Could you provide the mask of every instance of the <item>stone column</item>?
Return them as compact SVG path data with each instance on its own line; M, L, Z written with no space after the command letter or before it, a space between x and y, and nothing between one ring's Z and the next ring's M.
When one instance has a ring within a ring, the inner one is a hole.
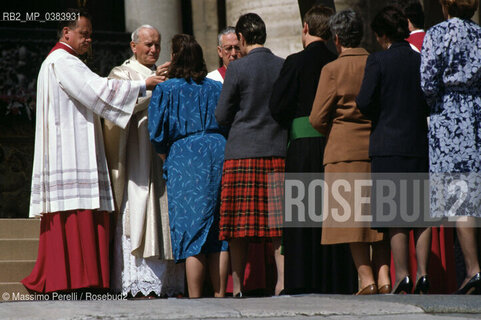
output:
M480 7L481 9L481 4L480 2L478 9L475 13L472 19L474 21L479 24L480 24L481 12Z
M204 57L207 66L207 70L210 71L219 68L219 59L217 51L218 39L217 41L218 29L217 0L205 0L201 1L195 0L191 0L192 8L193 32L196 39L203 49Z
M149 24L157 28L161 34L161 52L157 63L160 64L166 61L170 60L171 42L172 36L178 33L182 33L182 24L181 1L177 0L171 0L167 1L163 0L125 0L125 12L126 32L132 32L139 26L143 24Z
M284 58L290 54L302 50L301 36L302 26L298 2L297 0L226 0L226 16L227 24L235 26L240 15L251 12L258 14L264 21L266 25L267 37L265 46L272 50L273 53Z
M444 18L439 0L424 0L423 3L423 7L425 15L425 28L426 30L433 26L434 25L444 21Z

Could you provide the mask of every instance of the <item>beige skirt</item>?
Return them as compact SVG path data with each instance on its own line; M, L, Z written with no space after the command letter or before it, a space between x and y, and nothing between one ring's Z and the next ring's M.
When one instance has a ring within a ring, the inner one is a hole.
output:
M369 202L371 190L368 184L370 177L370 161L351 161L349 162L340 162L325 165L325 181L328 188L328 192L324 194L324 199L328 199L328 203L324 206L321 244L332 244L382 241L384 237L383 233L370 229L370 207Z

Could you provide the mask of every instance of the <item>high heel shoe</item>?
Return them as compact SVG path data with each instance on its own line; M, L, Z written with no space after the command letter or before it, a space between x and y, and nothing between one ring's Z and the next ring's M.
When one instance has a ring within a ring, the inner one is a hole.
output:
M384 285L380 287L378 287L378 294L390 294L392 290L392 288L391 284L387 284L385 285Z
M467 282L465 286L457 290L454 294L481 294L481 273L479 272L478 272Z
M428 278L427 275L423 275L425 276L420 277L417 282L414 290L414 294L427 294L430 286L430 283Z
M366 295L377 294L378 292L377 288L375 284L372 284L365 287L356 293L356 295Z
M406 276L397 286L393 293L396 294L409 294L412 292L413 284L409 276Z

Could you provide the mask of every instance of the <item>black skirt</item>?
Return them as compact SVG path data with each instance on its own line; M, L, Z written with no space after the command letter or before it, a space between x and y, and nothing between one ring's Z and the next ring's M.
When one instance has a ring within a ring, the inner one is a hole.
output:
M348 244L330 245L321 245L322 228L283 228L283 249L285 262L284 279L284 293L289 294L317 293L350 294L357 291L357 272L353 262ZM288 149L286 159L286 172L293 173L309 172L314 173L323 172L323 157L325 142L325 138L303 138L292 141Z

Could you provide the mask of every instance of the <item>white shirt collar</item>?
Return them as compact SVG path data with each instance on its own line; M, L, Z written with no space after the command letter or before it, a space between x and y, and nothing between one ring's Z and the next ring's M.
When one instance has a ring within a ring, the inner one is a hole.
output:
M65 45L71 49L78 54L79 53L68 44L62 41L58 41L61 43Z
M425 31L422 29L418 29L416 30L415 30L411 32L410 31L410 35L417 33L420 33Z

